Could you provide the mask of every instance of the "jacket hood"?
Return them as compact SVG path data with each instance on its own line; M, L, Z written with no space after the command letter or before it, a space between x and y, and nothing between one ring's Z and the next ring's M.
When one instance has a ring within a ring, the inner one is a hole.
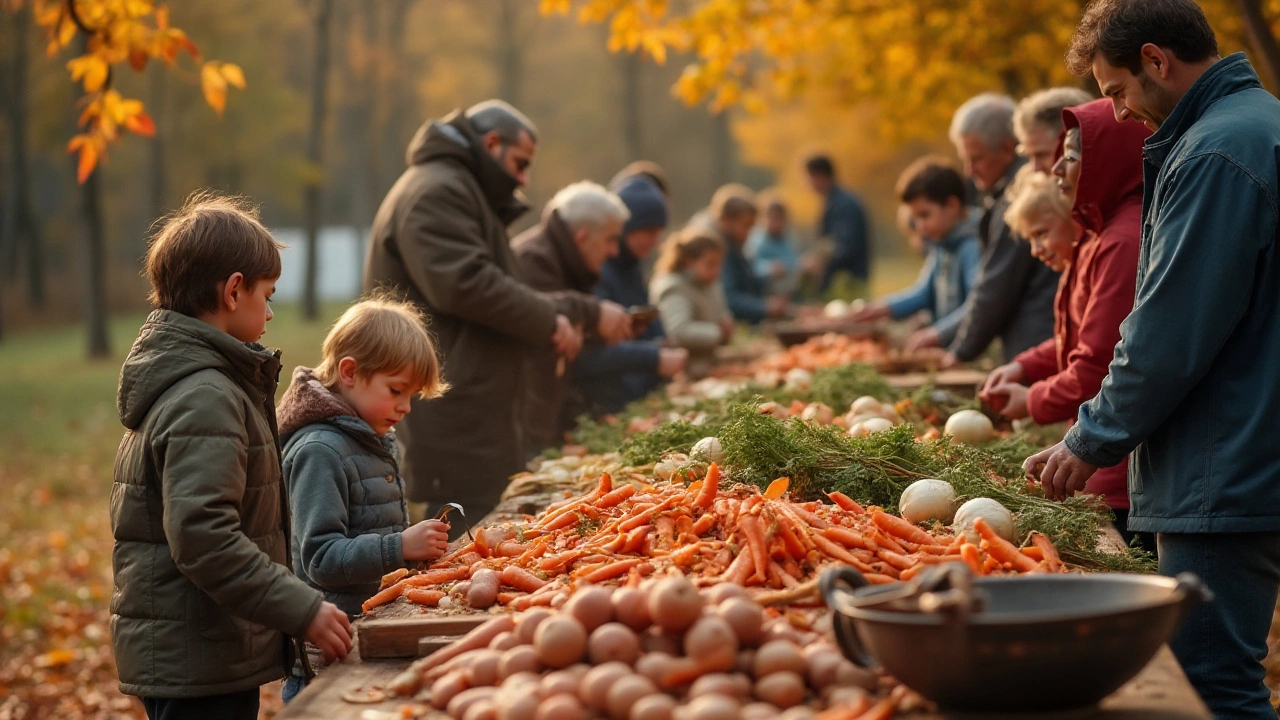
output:
M379 438L370 425L359 417L356 410L343 398L327 388L316 378L312 369L299 365L294 371L290 383L277 407L277 418L282 445L286 444L298 431L309 425L322 422L334 426L367 447L382 454L391 454L390 446L394 444L394 430Z
M1076 220L1087 230L1100 232L1120 208L1132 201L1141 200L1143 189L1143 143L1152 133L1146 126L1134 121L1116 122L1111 100L1103 98L1062 110L1065 129L1080 128L1082 150L1081 171L1072 212ZM1059 140L1057 158L1062 156L1065 132Z
M206 369L214 369L222 372L246 389L268 397L274 396L280 370L279 351L267 349L256 343L244 343L198 319L168 310L156 310L150 314L140 330L121 369L116 407L122 424L132 430L137 429L158 398L173 385L188 376Z
M1145 148L1148 156L1156 165L1161 165L1176 142L1187 130L1201 118L1211 105L1222 98L1245 90L1262 87L1257 74L1242 51L1224 58L1209 68L1179 101L1170 115L1156 132L1147 140Z
M582 257L581 252L574 240L573 233L557 211L552 211L545 222L546 236L566 269L571 283L575 288L585 288L584 292L590 292L598 280L598 273L590 269Z
M456 110L444 118L425 122L417 131L407 147L406 162L409 166L444 160L460 163L476 178L490 207L507 226L529 210L529 206L519 188L519 182L512 176L491 156L483 150L481 139L475 132L461 110Z

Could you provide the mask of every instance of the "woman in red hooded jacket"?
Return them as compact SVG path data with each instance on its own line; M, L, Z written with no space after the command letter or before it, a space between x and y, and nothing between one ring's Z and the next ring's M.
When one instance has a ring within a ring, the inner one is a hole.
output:
M1117 123L1110 100L1100 99L1063 111L1065 129L1054 171L1075 223L1074 241L1058 252L1037 253L1046 264L1065 264L1055 302L1055 337L1023 353L991 374L981 394L991 405L1002 405L1002 415L1012 419L1029 417L1040 425L1075 420L1080 406L1098 393L1120 337L1120 324L1133 308L1140 243L1143 185L1142 162L1143 143L1151 131L1137 122ZM1089 481L1085 491L1103 496L1116 515L1116 527L1128 542L1133 538L1127 529L1128 502L1127 461L1113 467L1100 469ZM1139 537L1142 544L1154 553L1154 538Z

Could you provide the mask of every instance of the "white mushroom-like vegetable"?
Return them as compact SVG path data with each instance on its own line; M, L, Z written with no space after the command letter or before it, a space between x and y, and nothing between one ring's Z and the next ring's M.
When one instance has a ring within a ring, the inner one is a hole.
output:
M806 406L800 415L801 419L807 422L815 422L821 425L830 425L834 419L834 412L828 405L818 402L814 402Z
M693 447L690 452L690 457L695 460L709 463L724 464L725 455L722 444L718 438L713 436L708 436L698 441Z
M990 419L977 410L966 409L953 414L945 424L945 432L951 435L954 442L970 444L980 444L988 442L994 437L994 427Z
M842 299L834 299L826 304L823 311L825 316L829 318L841 318L849 313L849 303Z
M881 417L874 417L866 420L861 423L863 428L869 434L887 431L892 429L893 423L888 419Z
M1011 542L1015 541L1016 529L1012 513L996 500L980 497L965 502L956 512L952 525L957 532L963 532L970 542L977 544L980 538L973 525L977 518L983 518L992 529L1003 538Z
M900 513L903 518L913 523L921 523L935 518L945 524L952 521L956 513L957 498L954 489L950 483L936 479L921 479L911 484L903 493L899 502Z
M878 415L882 414L884 406L879 400L871 396L862 396L855 400L851 405L850 411L854 415L861 415L865 414Z
M811 389L812 379L812 373L802 368L793 368L786 373L784 384L785 389L795 391L802 391Z

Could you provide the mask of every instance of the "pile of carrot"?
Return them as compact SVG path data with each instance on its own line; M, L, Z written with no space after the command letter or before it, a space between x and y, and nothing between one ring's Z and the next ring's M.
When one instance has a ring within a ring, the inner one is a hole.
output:
M718 466L711 464L704 479L690 484L656 481L654 485L615 484L607 473L592 492L562 501L526 522L480 529L474 538L420 571L399 570L384 577L381 590L364 604L364 612L402 597L418 605L483 609L499 604L515 611L549 605L577 585L633 582L652 573L675 567L701 587L727 581L747 587L763 603L772 595L793 603L801 590L816 600L812 581L825 565L852 564L874 584L910 579L930 565L951 561L965 562L978 574L1061 571L1062 563L1048 538L1034 534L1027 547L1020 548L998 536L984 521L975 523L979 542L970 542L964 534L935 534L875 507L864 508L842 493L830 493L832 504L794 501L785 497L788 481L780 478L762 493L757 487L727 482L722 484Z
M757 364L757 369L785 372L794 368L800 368L811 371L821 368L836 367L854 363L874 364L889 359L886 347L876 340L851 337L847 335L830 333L810 338L802 343L791 346L784 351L761 359Z

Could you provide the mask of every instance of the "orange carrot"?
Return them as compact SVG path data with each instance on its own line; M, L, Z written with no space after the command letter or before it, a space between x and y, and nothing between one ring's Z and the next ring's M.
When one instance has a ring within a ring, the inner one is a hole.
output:
M785 569L776 562L770 560L769 567L769 574L771 579L777 578L783 587L790 588L799 586L800 582Z
M674 543L675 527L675 519L668 515L659 517L654 520L654 525L657 537L668 544Z
M863 572L864 576L871 584L887 584L897 582L898 578L888 575L871 572Z
M813 513L802 507L797 505L793 505L788 509L801 518L805 523L814 528L821 530L828 528L831 525Z
M929 566L924 563L920 563L910 568L903 570L899 579L902 581L909 581Z
M425 606L433 607L437 606L440 600L447 595L443 592L422 588L410 588L405 590L403 597L414 603Z
M896 702L891 698L886 698L876 703L868 710L861 715L857 716L856 720L889 720L895 714L896 708Z
M989 554L988 554L983 562L983 566L982 567L983 573L988 575L1004 568L1001 563Z
M711 513L705 513L698 520L694 522L691 534L697 537L705 535L715 524L717 518L715 514Z
M846 704L834 706L820 713L816 716L816 720L858 720L858 715L866 711L870 706L870 701L864 696L859 696L856 701Z
M892 535L923 545L934 545L938 544L937 540L931 535L908 521L898 517L890 515L881 511L872 512L872 517L874 524Z
M1059 554L1056 548L1048 537L1040 533L1033 533L1031 537L1032 541L1036 547L1040 549L1043 556L1043 560L1050 572L1059 572L1062 568L1063 564Z
M935 555L928 554L917 557L921 565L927 565L942 564L950 562L965 562L964 558L961 554L941 555Z
M400 568L383 576L380 585L380 589L385 589L405 578L410 571L406 568Z
M653 529L653 525L643 525L628 532L626 538L620 551L625 554L633 554L638 552L642 546L645 539Z
M1028 572L1037 568L1035 561L1019 552L1017 547L998 535L983 518L979 518L974 521L973 527L984 540L984 549L998 562L1002 565L1007 563L1020 572Z
M576 549L543 558L538 565L541 569L548 572L559 571L569 564L586 554L587 550Z
M617 529L622 532L626 532L640 526L648 523L653 516L657 513L668 509L680 500L680 496L673 496L651 508L619 524Z
M893 537L888 534L877 529L872 535L873 540L876 545L875 550L883 547L902 554L906 554L907 550Z
M636 490L635 486L627 484L620 487L604 495L597 500L590 504L599 509L606 509L618 505L635 494Z
M406 578L403 583L409 587L421 587L442 584L459 580L469 576L469 566L460 566L455 568L431 570Z
M1019 552L1036 562L1040 562L1044 561L1044 555L1041 548L1034 546L1019 547Z
M500 591L497 595L497 602L502 605L509 605L520 597L526 597L528 593L508 591Z
M871 566L856 557L841 546L821 535L814 535L812 538L819 551L837 560L853 566L865 574L872 571Z
M973 573L979 575L983 575L983 562L979 548L971 543L967 542L961 545L961 550L960 554L962 559L970 568Z
M515 565L507 565L501 572L501 581L503 585L527 592L534 592L545 586L547 582L528 571Z
M779 516L777 523L778 532L778 536L781 540L787 555L793 558L801 559L805 557L807 551L790 527L785 521L785 516Z
M711 507L714 502L718 489L721 473L720 469L717 464L713 462L708 466L707 475L700 490L691 506L705 510Z
M432 569L436 569L446 567L453 561L461 556L475 551L476 547L474 542L469 542L460 546L453 551L443 556L430 566Z
M368 613L375 608L393 601L397 598L401 596L406 587L402 581L387 588L381 590L362 604L362 612Z
M762 496L767 500L776 500L782 497L786 492L789 486L790 480L788 477L782 477L774 480L766 489Z
M756 571L756 576L761 582L765 580L769 561L767 544L757 516L744 514L739 518L739 523L747 542Z
M545 530L551 531L565 529L577 523L579 518L576 508L572 511L568 511L559 515L554 519L544 523L542 526Z
M841 492L836 491L828 493L828 496L835 505L846 511L861 515L867 511L858 503Z
M468 651L487 647L492 640L499 634L513 630L515 626L515 619L513 615L503 614L495 617L474 629L460 639L437 651L421 661L420 670L425 673L439 666Z
M751 553L744 548L737 555L728 566L724 573L718 578L722 581L744 585L754 572L754 567L752 562Z
M833 526L822 531L822 535L847 547L854 548L860 548L874 551L876 544L864 536L845 528Z
M679 548L667 556L670 561L674 564L682 567L693 562L705 547L704 543L693 543Z
M494 550L495 557L517 557L523 555L528 547L514 540L507 540L500 543Z
M631 568L636 567L647 561L643 558L630 558L609 563L595 569L581 576L579 580L592 583L596 583L615 578L628 572Z
M899 554L889 550L882 549L876 553L879 558L891 566L900 570L907 570L920 562L904 555Z

